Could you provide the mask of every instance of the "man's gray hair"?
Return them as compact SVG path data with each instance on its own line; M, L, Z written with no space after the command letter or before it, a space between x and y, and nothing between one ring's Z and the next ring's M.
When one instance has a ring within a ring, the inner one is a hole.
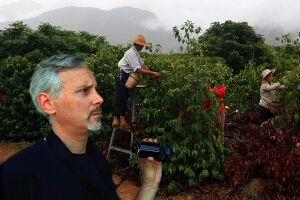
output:
M61 55L56 55L46 59L40 63L38 65L36 69L31 78L29 93L34 104L38 111L49 120L48 114L44 112L40 107L37 100L37 96L42 92L50 94L54 98L59 98L61 94L61 80L57 73L64 71L81 68L87 68L86 61L82 58L73 56Z

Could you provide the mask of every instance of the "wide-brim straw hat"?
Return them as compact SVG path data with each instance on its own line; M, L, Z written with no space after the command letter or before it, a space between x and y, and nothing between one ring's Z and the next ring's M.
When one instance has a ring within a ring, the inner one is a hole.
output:
M144 36L140 34L138 34L133 40L129 40L129 42L131 42L144 46L149 46L148 42L147 44L144 37Z
M272 69L271 70L269 69L265 69L262 73L261 75L263 79L267 77L270 73L275 73L276 69L276 68Z

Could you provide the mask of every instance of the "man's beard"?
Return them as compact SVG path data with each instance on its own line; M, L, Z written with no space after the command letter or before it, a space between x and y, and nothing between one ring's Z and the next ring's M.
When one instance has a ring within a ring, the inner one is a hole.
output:
M98 119L96 123L94 123L88 122L88 126L87 127L89 131L97 131L101 129L102 125L100 118L99 117L99 121Z
M90 122L90 118L93 112L101 112L101 108L100 107L96 107L98 108L93 109L90 114L88 118L88 123L87 127L89 131L97 131L101 129L102 125L101 120L101 116L100 118L101 114L95 123Z

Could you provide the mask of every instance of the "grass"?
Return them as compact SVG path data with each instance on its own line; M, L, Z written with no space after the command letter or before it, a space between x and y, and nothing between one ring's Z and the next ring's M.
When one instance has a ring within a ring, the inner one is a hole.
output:
M258 194L254 192L254 190L248 186L246 185L242 187L241 186L241 190L242 190L244 194L248 195L248 196L252 198L250 199L254 199L258 197Z

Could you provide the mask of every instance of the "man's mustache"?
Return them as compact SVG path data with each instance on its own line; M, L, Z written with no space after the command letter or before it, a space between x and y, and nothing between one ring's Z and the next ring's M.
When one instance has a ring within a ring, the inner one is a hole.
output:
M101 107L98 107L94 108L94 109L90 111L89 118L90 118L93 113L98 112L102 112L102 108Z

